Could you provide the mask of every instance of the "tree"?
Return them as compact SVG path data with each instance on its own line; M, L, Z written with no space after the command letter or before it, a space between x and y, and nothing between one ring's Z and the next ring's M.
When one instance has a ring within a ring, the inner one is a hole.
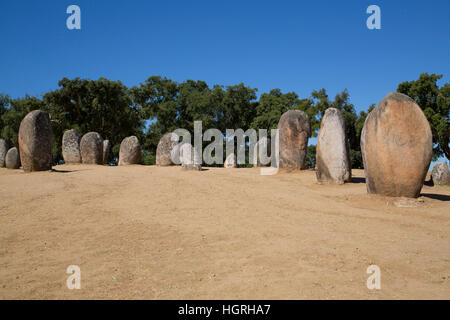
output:
M2 113L1 118L2 125L0 134L2 138L6 140L6 141L10 147L18 147L18 134L21 122L26 115L31 111L40 109L49 112L42 100L35 97L31 97L27 95L24 98L10 99L3 96L1 104L3 105L3 109Z
M447 159L450 159L450 150L449 146L450 130L449 118L450 98L450 84L446 83L440 89L437 85L437 81L443 77L441 75L422 73L416 81L407 81L403 82L398 85L397 92L405 94L411 97L422 109L430 124L433 137L433 161L444 154Z
M260 98L258 105L256 107L256 115L250 127L257 129L276 129L281 115L287 111L293 109L300 109L304 106L304 101L300 100L298 95L294 92L290 92L283 94L280 89L273 89L268 93L263 93Z
M102 78L95 80L82 79L76 78L72 80L65 78L57 83L61 88L44 95L44 102L49 111L52 124L55 142L54 159L57 162L62 159L61 150L61 142L64 131L73 128L81 135L91 131L97 132L105 139L109 139L112 147L112 156L117 158L120 144L125 137L135 134L141 141L143 124L139 108L133 105L128 88L119 81L112 81Z

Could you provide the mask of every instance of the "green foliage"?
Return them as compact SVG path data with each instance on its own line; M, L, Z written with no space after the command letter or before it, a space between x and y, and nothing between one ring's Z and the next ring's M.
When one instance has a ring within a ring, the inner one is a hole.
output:
M440 155L445 155L447 159L450 159L450 150L449 146L450 130L449 114L450 102L450 84L446 83L440 89L437 85L437 81L443 77L441 75L422 73L416 81L406 81L399 84L397 91L407 95L414 99L421 108L429 121L433 136L433 160L436 160Z
M157 144L163 135L178 128L186 128L193 134L193 121L203 121L203 130L216 127L225 135L225 129L275 129L282 114L291 109L304 110L310 118L313 137L317 137L321 121L327 108L333 107L339 109L343 113L350 150L352 168L363 168L360 145L361 132L366 118L375 106L371 105L368 110L357 114L346 89L336 95L333 100L329 99L326 89L314 90L309 97L301 99L296 92L282 93L280 89L274 89L267 93L263 93L257 101L257 89L246 86L242 83L230 86L215 85L211 88L203 81L187 80L180 83L158 76L152 76L138 86L129 89L119 81L111 81L103 78L92 80L76 78L72 80L65 78L58 82L59 88L44 95L43 99L27 96L23 98L13 99L0 94L0 135L11 146L17 146L17 137L20 124L24 116L32 110L40 109L49 112L54 135L53 159L55 163L62 161L61 144L63 132L74 127L81 135L93 130L111 142L111 159L117 161L121 141L127 136L135 135L139 138L142 148L142 163L148 165L154 164ZM432 128L434 147L434 158L444 154L449 158L449 123L450 85L446 84L439 88L436 82L443 76L424 73L416 81L404 82L398 86L398 91L409 95L421 106ZM315 168L315 158L316 146L308 146L306 162L309 168Z
M259 102L256 107L256 115L252 123L251 127L257 129L266 129L268 130L277 128L278 123L282 114L287 111L291 109L300 109L301 101L296 93L292 92L287 93L283 94L280 89L274 89L267 93L263 93L260 98Z
M306 163L306 167L311 169L315 168L316 162L316 145L309 145L307 148Z
M177 83L165 78L155 76L148 79L138 87L132 87L131 92L133 103L142 108L143 117L151 121L146 132L143 147L151 153L155 154L157 145L161 137L166 133L179 128L188 129L193 135L193 121L202 121L203 129L216 128L225 134L225 128L247 128L253 119L255 112L256 90L242 84L225 87L216 85L211 90L205 82L189 80L182 83Z
M13 99L5 98L4 96L2 104L4 105L1 118L2 118L1 136L8 143L9 147L18 147L18 135L20 124L24 117L30 112L38 109L48 111L47 107L42 100L35 97L31 97L27 95L23 98Z
M129 89L119 81L116 82L101 78L96 81L76 78L72 80L65 78L58 82L60 89L44 94L44 102L49 110L52 121L55 142L54 161L62 160L61 149L62 136L65 131L72 128L76 129L81 136L86 133L92 131L98 132L103 139L109 139L112 146L112 158L118 158L118 147L124 138L131 135L135 135L142 140L143 121L140 110L132 104Z

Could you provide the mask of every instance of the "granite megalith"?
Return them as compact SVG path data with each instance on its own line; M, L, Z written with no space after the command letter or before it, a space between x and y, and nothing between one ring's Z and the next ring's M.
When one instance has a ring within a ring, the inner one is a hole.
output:
M173 133L166 133L160 140L157 146L156 155L156 165L161 166L169 166L175 164L172 159L173 152L177 152L174 149L178 143L179 138L177 134Z
M119 161L118 166L125 165L139 164L141 160L141 147L138 138L135 136L131 136L124 139L121 143L119 153Z
M64 132L62 140L62 153L64 160L65 164L77 164L81 163L80 141L80 137L77 131L73 129Z
M8 150L8 145L5 140L1 139L0 140L0 168L3 167L5 167L5 161L6 155L9 149Z
M446 163L442 162L435 165L432 171L431 176L434 185L446 185L450 184L450 171Z
M82 161L83 164L103 164L103 140L101 136L96 132L89 132L84 135L81 139L80 144L80 149Z
M281 168L306 169L306 159L308 140L311 135L311 129L309 117L304 111L298 110L289 110L282 115L278 123L279 135L279 167Z
M322 183L327 183L342 184L351 180L351 167L349 153L349 144L346 135L345 121L341 111L335 108L327 108L321 122L316 149L316 176L318 181Z
M428 122L420 107L409 97L400 93L390 93L381 100L376 107L366 118L361 135L361 149L366 179L366 185L368 193L397 197L417 198L420 194L432 157L432 133Z
M22 121L19 128L18 140L21 164L24 171L28 172L35 171L44 171L52 169L52 157L53 135L50 119L48 113L40 110L34 110L26 115Z
M9 149L6 155L5 160L5 164L6 168L11 169L19 169L20 167L21 162L20 161L20 157L19 152L16 147L12 147L14 148Z

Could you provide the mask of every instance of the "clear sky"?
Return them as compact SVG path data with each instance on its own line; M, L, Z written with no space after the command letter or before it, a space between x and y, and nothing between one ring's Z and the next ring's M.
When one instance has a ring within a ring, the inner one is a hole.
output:
M1 0L0 5L0 92L11 96L38 95L57 88L57 81L64 77L78 77L94 79L101 77L121 81L128 86L137 85L152 75L161 75L180 82L189 79L206 81L210 85L218 84L229 85L241 83L258 88L260 94L274 88L281 88L283 92L295 91L302 97L308 97L313 89L326 88L331 97L347 87L357 111L367 109L371 103L378 103L389 91L395 91L399 82L417 79L421 72L444 74L444 79L439 83L450 82L450 0L416 1L409 0L307 1L199 0L167 1L41 0L37 1ZM76 3L81 9L81 30L68 30L66 26L66 7ZM381 30L369 30L366 26L366 7L376 3L381 9Z

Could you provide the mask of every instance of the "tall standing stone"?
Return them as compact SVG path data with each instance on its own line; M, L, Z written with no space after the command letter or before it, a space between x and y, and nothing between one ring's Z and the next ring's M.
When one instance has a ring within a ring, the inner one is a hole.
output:
M437 164L436 164L433 169L431 174L432 180L435 185L445 185L450 184L450 171L446 163L442 162Z
M201 164L202 162L201 155L198 154L193 146L189 143L183 143L180 147L180 158L181 164L183 169L188 170L196 170L200 171L202 167Z
M157 147L156 154L156 165L161 166L169 166L175 164L172 160L172 156L174 149L178 143L179 138L177 134L173 133L166 133L160 140Z
M36 110L27 114L22 121L20 125L18 139L21 163L25 172L51 170L52 166L52 154L53 134L50 119L48 113L40 110Z
M279 135L279 150L280 154L279 163L280 168L285 168L306 169L306 162L305 164L308 143L308 139L311 135L311 129L308 115L304 111L298 110L289 110L282 115L278 123Z
M119 153L119 166L124 165L139 164L141 160L141 147L138 138L135 136L131 136L124 139L121 143Z
M107 165L109 162L109 157L111 146L110 141L108 140L103 140L103 164Z
M429 167L432 155L432 135L429 123L419 106L409 97L400 93L389 93L366 118L361 137L361 148L365 171L367 192L371 193L397 197L406 197L415 198L419 196Z
M344 118L339 110L335 108L328 108L325 113L321 123L316 150L316 167L317 165L316 176L318 181L323 182L341 184L351 180L351 167L349 153L349 146L346 134Z
M81 163L80 141L80 137L77 131L73 129L64 132L62 142L62 153L64 160L65 164L77 164Z
M96 132L89 132L84 135L81 139L80 146L81 155L83 164L103 164L103 140L101 136Z
M20 167L21 162L20 161L20 157L19 152L16 147L12 147L14 148L9 149L7 153L5 158L5 162L6 168L11 169L19 169Z
M5 158L8 151L8 145L5 140L1 139L0 140L0 168L3 167L5 167Z

